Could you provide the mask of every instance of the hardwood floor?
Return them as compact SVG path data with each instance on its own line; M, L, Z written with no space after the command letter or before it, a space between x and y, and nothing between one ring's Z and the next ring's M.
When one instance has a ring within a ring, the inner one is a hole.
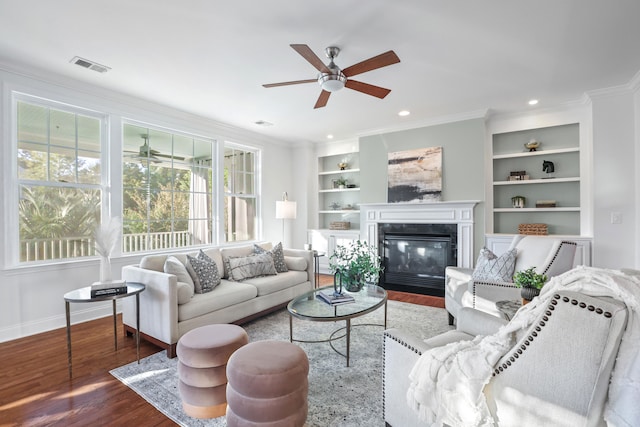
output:
M0 344L2 363L0 371L0 427L19 426L98 426L106 425L171 426L175 424L125 385L109 374L109 370L137 360L134 338L124 336L120 314L118 320L118 350L114 350L113 325L112 317L108 317L72 326L73 378L69 380L67 358L66 332L64 328ZM443 306L443 299L389 291L389 298L424 305ZM143 358L159 351L158 347L141 340L139 357ZM331 285L332 276L321 276L321 285Z

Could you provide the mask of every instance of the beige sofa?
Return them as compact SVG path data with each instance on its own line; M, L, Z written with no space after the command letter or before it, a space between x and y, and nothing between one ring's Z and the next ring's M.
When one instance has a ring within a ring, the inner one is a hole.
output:
M156 254L145 256L138 265L124 266L122 272L122 278L129 282L143 283L147 287L140 295L140 325L141 337L167 350L167 357L174 357L177 341L185 333L200 326L218 323L230 323L241 324L287 305L289 301L315 287L313 252L304 250L284 249L284 260L289 271L271 275L251 278L241 281L228 280L228 272L222 257L241 257L254 254L254 243L245 245L220 248L209 248L202 251L215 262L223 279L211 292L194 294L184 282L180 282L175 274L164 273L165 263L169 256L173 256L186 265L188 261L186 255L197 256L198 252L170 254ZM131 334L136 330L135 298L127 298L123 300L123 322L126 333ZM269 251L272 247L271 243L260 242L260 246Z

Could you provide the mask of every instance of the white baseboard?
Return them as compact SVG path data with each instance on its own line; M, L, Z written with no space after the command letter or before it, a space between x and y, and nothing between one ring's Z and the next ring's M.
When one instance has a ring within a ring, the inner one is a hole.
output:
M5 327L0 329L0 342L4 342L13 340L61 328L66 328L66 316L63 312L61 315L57 315L35 321L22 323ZM112 302L106 303L78 304L71 303L71 308L70 319L72 325L108 316L112 316ZM118 301L116 308L117 313L121 312L120 302ZM83 305L87 308L74 309Z

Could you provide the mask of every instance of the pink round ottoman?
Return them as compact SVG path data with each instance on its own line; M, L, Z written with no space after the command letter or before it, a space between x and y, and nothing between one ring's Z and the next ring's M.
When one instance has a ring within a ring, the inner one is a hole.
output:
M299 346L283 341L257 341L242 347L231 356L227 364L227 426L232 427L302 427L307 419L308 405L307 400L309 363L305 353Z
M227 383L226 364L233 352L248 343L248 335L241 326L226 324L216 324L200 327L189 331L180 338L177 345L179 389L184 411L187 415L196 418L214 418L224 415L226 410L226 387Z

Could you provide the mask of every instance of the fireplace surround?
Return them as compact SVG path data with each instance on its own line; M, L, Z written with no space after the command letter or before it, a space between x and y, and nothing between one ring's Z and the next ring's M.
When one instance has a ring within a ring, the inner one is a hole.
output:
M376 246L384 261L388 263L379 284L387 289L401 290L432 295L444 295L444 269L448 265L471 268L473 264L474 207L479 201L452 201L450 202L361 204L361 236L371 244Z

